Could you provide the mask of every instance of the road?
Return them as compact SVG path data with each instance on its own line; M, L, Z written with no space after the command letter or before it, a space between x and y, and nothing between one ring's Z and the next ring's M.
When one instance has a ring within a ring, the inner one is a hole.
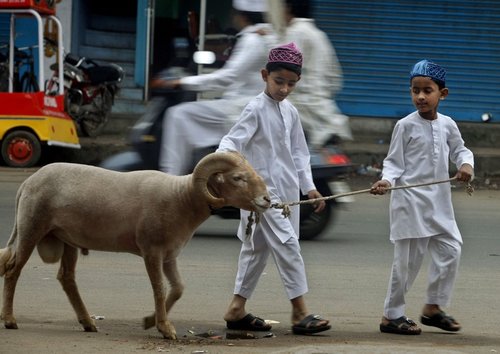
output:
M248 302L248 311L275 321L272 338L226 339L222 315L231 296L240 242L233 236L236 222L211 219L204 225L182 253L179 260L181 273L186 284L185 294L171 312L170 318L176 326L180 340L174 342L163 340L156 330L142 331L141 319L153 310L151 289L141 258L132 255L91 251L89 256L81 257L77 268L77 278L83 298L92 314L104 317L97 322L100 333L83 333L70 306L56 279L57 265L44 265L35 252L24 269L17 287L15 307L19 330L0 329L0 353L13 353L21 350L26 353L135 353L139 352L244 353L500 353L500 338L498 334L500 303L500 242L498 238L500 191L476 190L471 198L459 187L453 193L456 214L465 241L460 272L449 312L462 322L463 331L451 334L425 326L422 335L409 337L379 333L378 328L392 257L392 246L388 240L388 196L357 195L354 202L337 209L336 220L321 239L301 243L308 274L310 292L306 297L310 311L331 319L333 330L314 336L293 336L290 332L290 308L274 265L271 260L253 298ZM13 201L18 185L31 173L0 168L0 245L4 246L10 234L14 213ZM426 271L425 264L409 294L407 315L418 320L425 291Z

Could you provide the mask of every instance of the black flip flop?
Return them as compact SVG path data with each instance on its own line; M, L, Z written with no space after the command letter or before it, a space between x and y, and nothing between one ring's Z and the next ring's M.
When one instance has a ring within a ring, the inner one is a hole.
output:
M414 321L410 319L405 316L400 316L402 317L396 319L390 320L387 324L381 323L379 327L381 332L386 333L398 334L407 335L417 335L421 334L421 330ZM410 329L415 327L417 329Z
M255 316L249 313L241 319L236 321L226 321L226 325L228 329L234 330L257 331L267 331L271 330L272 326L266 323L264 319Z
M311 314L307 316L301 321L299 323L292 326L292 332L295 334L304 335L317 333L325 331L330 329L331 327L329 324L325 325L316 325L320 322L325 320L318 315Z
M457 332L462 328L459 326L454 328L453 325L459 325L457 321L451 316L446 314L446 313L442 311L430 317L422 315L420 320L422 324L439 328L446 331Z

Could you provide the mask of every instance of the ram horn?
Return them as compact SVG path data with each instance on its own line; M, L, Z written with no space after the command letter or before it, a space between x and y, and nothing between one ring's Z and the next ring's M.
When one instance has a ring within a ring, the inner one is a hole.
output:
M237 152L217 152L205 156L196 166L193 172L193 181L195 189L201 192L207 200L210 205L215 208L222 208L225 204L225 199L213 196L208 189L208 181L211 176L219 172L225 172L241 164L246 160Z

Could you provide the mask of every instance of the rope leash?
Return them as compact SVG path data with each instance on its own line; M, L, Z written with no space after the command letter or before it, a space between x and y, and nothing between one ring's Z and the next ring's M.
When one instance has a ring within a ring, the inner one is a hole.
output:
M285 218L291 216L291 211L289 207L302 204L313 204L319 201L325 201L343 197L345 197L365 193L369 193L372 189L370 188L361 190L343 193L338 194L325 197L318 198L298 201L294 202L286 203L275 203L270 206L270 208L283 209L282 214ZM413 184L401 186L389 187L385 190L392 190L413 188L432 185L445 183L450 182L456 180L456 176L448 179L417 184ZM469 181L466 186L466 192L471 196L474 190Z
M271 204L270 208L283 209L282 214L285 218L289 217L291 213L290 207L293 206L303 204L313 204L318 201L324 201L365 193L369 193L372 189L372 188L338 194L325 197L310 199L287 203L277 203ZM425 183L405 185L403 186L388 187L386 190L406 189L439 184L450 182L456 180L457 176L448 179L429 182ZM259 214L252 211L248 217L248 223L246 229L246 239L248 240L251 236L252 230L252 226L254 222L258 223L259 219ZM466 189L467 194L472 196L474 189L470 182L467 182Z

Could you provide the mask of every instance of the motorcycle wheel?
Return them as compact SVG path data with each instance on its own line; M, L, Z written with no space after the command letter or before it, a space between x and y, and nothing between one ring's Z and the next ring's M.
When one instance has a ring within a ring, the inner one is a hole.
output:
M3 139L1 149L2 158L8 166L21 168L22 167L32 167L40 160L42 151L41 144L37 137L30 132L18 130L10 133Z
M96 103L98 107L98 113L85 115L80 121L80 127L82 132L85 136L94 137L100 135L104 128L108 120L108 116L111 110L112 106L113 98L111 93L106 89L104 89L101 94L99 99L102 102Z
M312 205L308 204L302 204L300 207L300 240L311 240L319 236L326 229L330 222L333 216L333 212L335 201L327 202L324 210L319 213L315 213Z

